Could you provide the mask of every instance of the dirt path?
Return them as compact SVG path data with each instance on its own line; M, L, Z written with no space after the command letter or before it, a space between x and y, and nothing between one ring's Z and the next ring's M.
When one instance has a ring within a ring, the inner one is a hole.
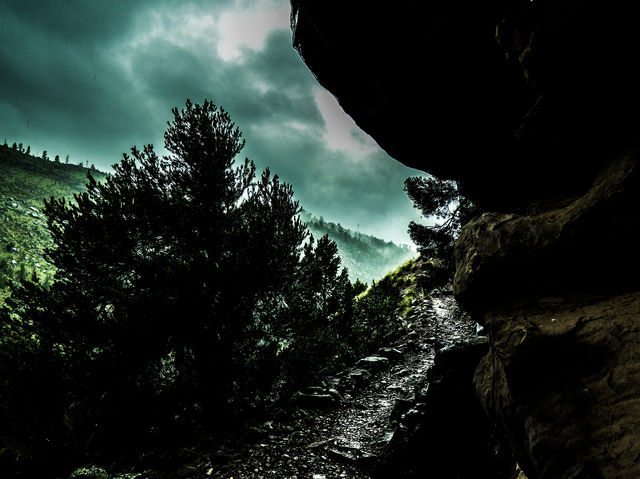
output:
M324 410L299 410L291 421L272 426L267 435L251 446L242 456L208 471L207 477L223 479L254 479L267 478L290 479L328 479L339 478L362 479L371 478L370 469L378 454L389 440L394 431L390 419L397 413L394 408L399 407L412 396L416 385L423 379L432 363L436 348L445 346L463 337L475 334L475 325L460 313L452 296L433 296L415 302L409 320L414 324L407 337L391 346L403 353L373 376L368 384L352 394L344 394L339 406Z

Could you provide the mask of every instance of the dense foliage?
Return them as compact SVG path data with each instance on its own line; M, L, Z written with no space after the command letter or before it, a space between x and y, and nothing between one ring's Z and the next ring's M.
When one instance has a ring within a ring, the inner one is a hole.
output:
M286 397L295 387L377 345L381 332L370 337L359 333L389 319L392 304L385 304L387 315L373 313L378 300L353 301L364 285L350 283L347 271L341 268L336 244L325 235L316 240L307 233L291 188L267 170L257 177L252 161L235 162L245 142L226 112L208 101L198 106L188 101L184 110L175 109L165 137L166 156L159 157L152 146L131 150L102 183L89 174L87 189L70 200L63 197L47 199L44 211L53 242L46 255L57 272L52 283L25 281L14 287L0 318L0 472L48 475L61 466L88 461L130 462L160 451L224 430L246 412L279 395Z

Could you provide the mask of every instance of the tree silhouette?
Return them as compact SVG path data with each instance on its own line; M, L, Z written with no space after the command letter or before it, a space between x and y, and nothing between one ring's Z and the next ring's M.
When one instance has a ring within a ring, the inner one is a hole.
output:
M315 241L300 220L300 209L291 187L267 170L258 175L253 161L238 158L245 144L239 130L225 111L208 100L200 105L188 101L182 110L175 109L164 136L165 156L159 156L152 145L130 150L101 184L88 172L86 191L72 198L46 199L44 211L54 245L45 254L56 270L55 277L39 283L28 278L14 285L6 307L0 309L0 470L4 478L3 466L21 468L14 477L47 477L65 461L115 463L136 462L150 451L162 455L234 425L269 398L306 384L323 370L334 369L353 357L353 345L367 353L392 323L375 309L385 298L367 302L357 325L353 299L355 292L340 261L336 244L326 235ZM365 331L374 316L378 322L376 333L355 338L354 332Z
M37 338L37 354L51 370L46 406L28 415L41 418L36 428L59 432L35 435L32 448L46 448L48 444L70 444L63 436L70 426L74 428L74 443L79 449L131 451L156 439L161 432L174 439L173 428L196 423L213 425L228 421L245 396L250 398L257 376L264 379L273 372L254 369L274 326L263 323L277 321L262 314L283 303L298 264L306 230L297 217L300 211L291 187L266 171L257 178L253 161L234 162L244 145L241 134L226 112L207 100L199 106L188 101L184 110L175 109L165 136L166 156L159 157L150 145L125 155L102 184L89 175L87 190L70 201L64 198L46 200L45 211L55 246L47 254L57 269L56 281L48 288L28 282L11 293L12 314L20 313L23 338L30 338L26 349L33 349L32 338ZM64 424L52 425L56 418L64 418Z
M348 279L348 271L340 266L340 260L336 244L324 234L317 242L313 237L305 244L302 259L296 272L291 303L293 319L289 340L292 346L287 352L288 356L287 363L288 373L295 381L299 378L310 378L317 375L321 369L329 369L340 355L340 349L346 347L350 337L353 313L353 289Z

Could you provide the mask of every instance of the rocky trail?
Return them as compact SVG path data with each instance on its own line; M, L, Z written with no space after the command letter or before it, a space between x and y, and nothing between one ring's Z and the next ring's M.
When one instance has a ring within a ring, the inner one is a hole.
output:
M427 372L432 365L436 351L475 334L475 323L461 313L451 295L434 295L415 301L408 317L408 332L406 336L372 356L361 360L354 367L326 380L322 385L308 388L298 394L297 400L300 406L290 419L282 422L270 421L255 430L255 442L240 448L223 448L217 452L208 467L200 467L197 476L229 479L286 478L293 479L370 478L378 459L406 419L418 412L414 409L417 388L423 388Z

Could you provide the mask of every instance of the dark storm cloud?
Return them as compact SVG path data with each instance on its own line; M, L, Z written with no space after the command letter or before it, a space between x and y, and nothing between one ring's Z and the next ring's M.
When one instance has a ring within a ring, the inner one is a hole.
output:
M402 180L413 172L389 158L344 115L332 98L323 92L291 47L284 2L271 0L241 1L116 0L87 2L79 0L0 0L0 137L31 145L34 151L48 150L52 154L71 154L71 161L87 160L105 169L132 145L150 143L159 145L172 106L182 105L187 97L199 102L206 97L225 107L243 131L248 144L244 153L263 168L267 166L293 184L300 202L313 213L388 238L406 241L406 223L417 216L402 191Z

